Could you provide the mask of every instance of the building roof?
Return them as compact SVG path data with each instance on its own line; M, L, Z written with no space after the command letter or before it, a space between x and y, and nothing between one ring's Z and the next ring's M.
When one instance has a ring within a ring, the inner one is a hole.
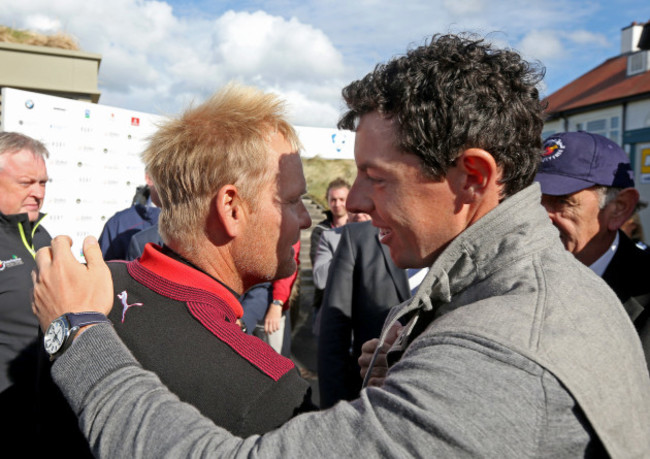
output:
M626 54L608 59L603 63L550 95L546 100L548 104L546 111L551 118L560 113L579 109L637 97L646 94L650 97L650 71L626 77L628 55Z

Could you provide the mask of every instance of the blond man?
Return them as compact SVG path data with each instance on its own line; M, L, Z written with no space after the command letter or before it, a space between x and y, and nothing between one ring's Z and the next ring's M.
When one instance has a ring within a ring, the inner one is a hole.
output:
M312 408L307 384L300 376L292 361L279 355L259 339L242 332L239 323L242 311L238 298L246 289L258 283L288 276L296 270L292 246L298 239L300 228L308 228L311 222L301 199L306 187L305 180L287 179L302 175L298 135L284 118L284 106L276 97L248 87L229 85L202 104L161 125L142 157L159 193L162 205L159 227L164 246L147 244L141 257L134 261L109 263L113 284L113 308L108 316L117 332L145 367L155 372L171 390L217 424L238 435L260 434L279 426L297 413Z

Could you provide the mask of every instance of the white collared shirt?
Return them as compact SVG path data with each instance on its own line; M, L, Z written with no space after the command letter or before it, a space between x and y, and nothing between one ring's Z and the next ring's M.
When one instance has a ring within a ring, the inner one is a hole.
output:
M619 244L619 234L617 230L615 238L612 244L606 252L597 260L589 266L598 276L602 277L609 264L614 256Z
M408 269L406 270L408 278L409 284L409 288L411 292L411 295L414 295L417 289L429 270L429 267L419 269Z

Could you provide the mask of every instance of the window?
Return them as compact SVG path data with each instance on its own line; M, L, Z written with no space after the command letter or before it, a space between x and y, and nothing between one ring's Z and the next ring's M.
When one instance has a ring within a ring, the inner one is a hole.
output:
M589 132L597 133L601 134L601 131L606 131L607 121L606 119L599 119L601 120L596 120L590 121L586 123L586 130Z
M575 124L575 130L583 130L591 133L598 134L610 139L615 142L620 144L621 139L620 120L620 116L611 116L613 117L588 120Z

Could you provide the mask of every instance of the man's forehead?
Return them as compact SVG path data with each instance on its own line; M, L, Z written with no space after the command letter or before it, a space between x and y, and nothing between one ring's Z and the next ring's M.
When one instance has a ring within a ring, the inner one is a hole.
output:
M270 135L269 141L269 145L272 151L273 151L279 155L292 154L297 154L299 153L298 149L293 146L291 142L280 132L275 132Z
M282 176L281 181L287 180L300 183L305 183L305 179L303 171L301 158L298 153L289 153L280 155L277 162L279 170L279 175Z
M336 187L331 187L328 191L328 195L337 194L348 194L349 190L349 187L345 186L338 186Z
M369 170L380 171L390 175L395 173L396 169L407 168L414 168L423 172L423 163L421 158L415 154L408 152L395 149L387 155L386 152L374 151L366 152L362 155L355 154L355 163L358 170L365 172ZM432 181L439 181L433 179L432 177Z
M422 162L420 157L414 153L401 148L397 140L397 131L396 120L382 115L372 111L362 117L356 132L354 153L355 161L357 168L362 171L371 168L390 168L390 163L403 163L410 166L416 165L421 168Z
M572 193L564 194L550 194L546 193L542 194L543 199L548 200L555 202L565 202L570 203L576 205L583 203L588 199L594 199L598 200L599 196L597 191L593 188L587 188Z
M43 156L26 149L19 150L15 150L5 152L0 155L0 166L2 169L9 168L15 168L33 170L35 171L40 169L45 170L46 168L45 159Z

